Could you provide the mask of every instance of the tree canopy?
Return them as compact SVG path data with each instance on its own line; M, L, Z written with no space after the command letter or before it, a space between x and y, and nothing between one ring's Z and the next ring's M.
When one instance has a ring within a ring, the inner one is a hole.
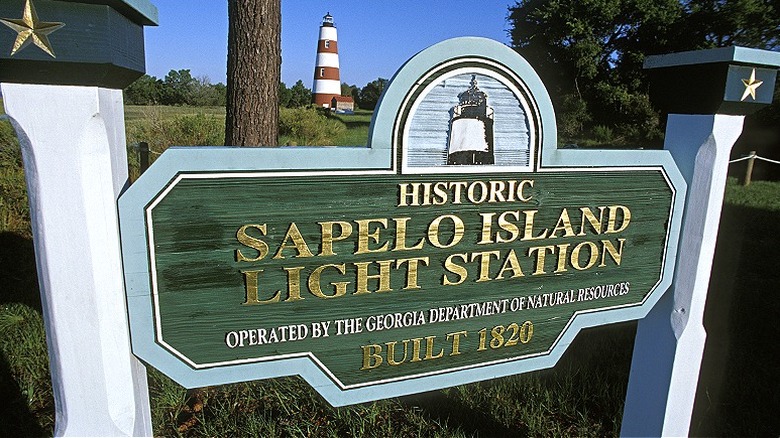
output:
M652 141L660 136L660 118L648 101L648 84L641 65L647 55L734 45L776 50L780 45L780 0L521 0L509 8L510 33L513 47L537 69L550 92L559 117L559 126L563 136L574 138L596 127L614 129L631 141Z
M360 108L373 110L376 106L389 80L383 78L379 78L367 84L367 85L360 90L358 103Z

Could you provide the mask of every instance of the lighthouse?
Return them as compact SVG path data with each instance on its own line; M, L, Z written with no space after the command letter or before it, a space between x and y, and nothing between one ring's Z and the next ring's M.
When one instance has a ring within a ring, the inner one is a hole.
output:
M494 164L493 128L494 118L493 108L489 106L487 101L488 95L478 88L476 76L472 75L470 87L458 95L459 103L450 110L451 115L448 148L448 165L473 165Z
M320 27L313 88L313 101L315 105L323 107L330 108L333 98L341 95L341 87L339 69L338 47L337 40L337 31L332 17L329 13L324 16Z

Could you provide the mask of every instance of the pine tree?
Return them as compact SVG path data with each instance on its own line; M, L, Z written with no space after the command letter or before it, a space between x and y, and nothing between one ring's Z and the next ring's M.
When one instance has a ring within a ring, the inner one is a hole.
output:
M244 146L276 146L278 142L279 102L279 86L281 75L281 0L228 0L229 28L228 33L227 90L226 128L225 144Z

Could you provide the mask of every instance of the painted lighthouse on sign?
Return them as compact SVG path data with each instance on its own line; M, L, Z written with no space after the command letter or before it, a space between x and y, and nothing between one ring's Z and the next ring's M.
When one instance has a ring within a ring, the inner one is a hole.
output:
M448 144L448 152L447 165L469 165L494 164L493 145L493 124L494 110L487 103L487 94L480 90L477 83L476 75L472 75L470 88L458 95L459 103L450 110L451 114Z
M528 99L518 82L509 80L496 72L485 69L464 68L440 72L418 91L417 100L410 107L404 126L400 128L405 167L421 171L465 172L495 170L529 171L533 166L536 145L538 138L533 101Z

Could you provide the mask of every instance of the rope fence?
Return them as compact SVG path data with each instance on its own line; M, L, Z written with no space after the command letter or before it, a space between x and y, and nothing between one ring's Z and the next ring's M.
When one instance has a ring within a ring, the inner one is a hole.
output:
M747 160L748 161L743 186L748 186L751 182L754 165L756 159L771 163L776 164L780 164L780 161L773 160L763 157L758 156L755 151L751 151L747 156L732 160L729 161L729 165L730 164Z
M750 155L729 161L729 165L730 164L746 160L755 159L756 159L768 162L775 164L780 164L780 161L773 160L759 156L754 153L751 153Z

